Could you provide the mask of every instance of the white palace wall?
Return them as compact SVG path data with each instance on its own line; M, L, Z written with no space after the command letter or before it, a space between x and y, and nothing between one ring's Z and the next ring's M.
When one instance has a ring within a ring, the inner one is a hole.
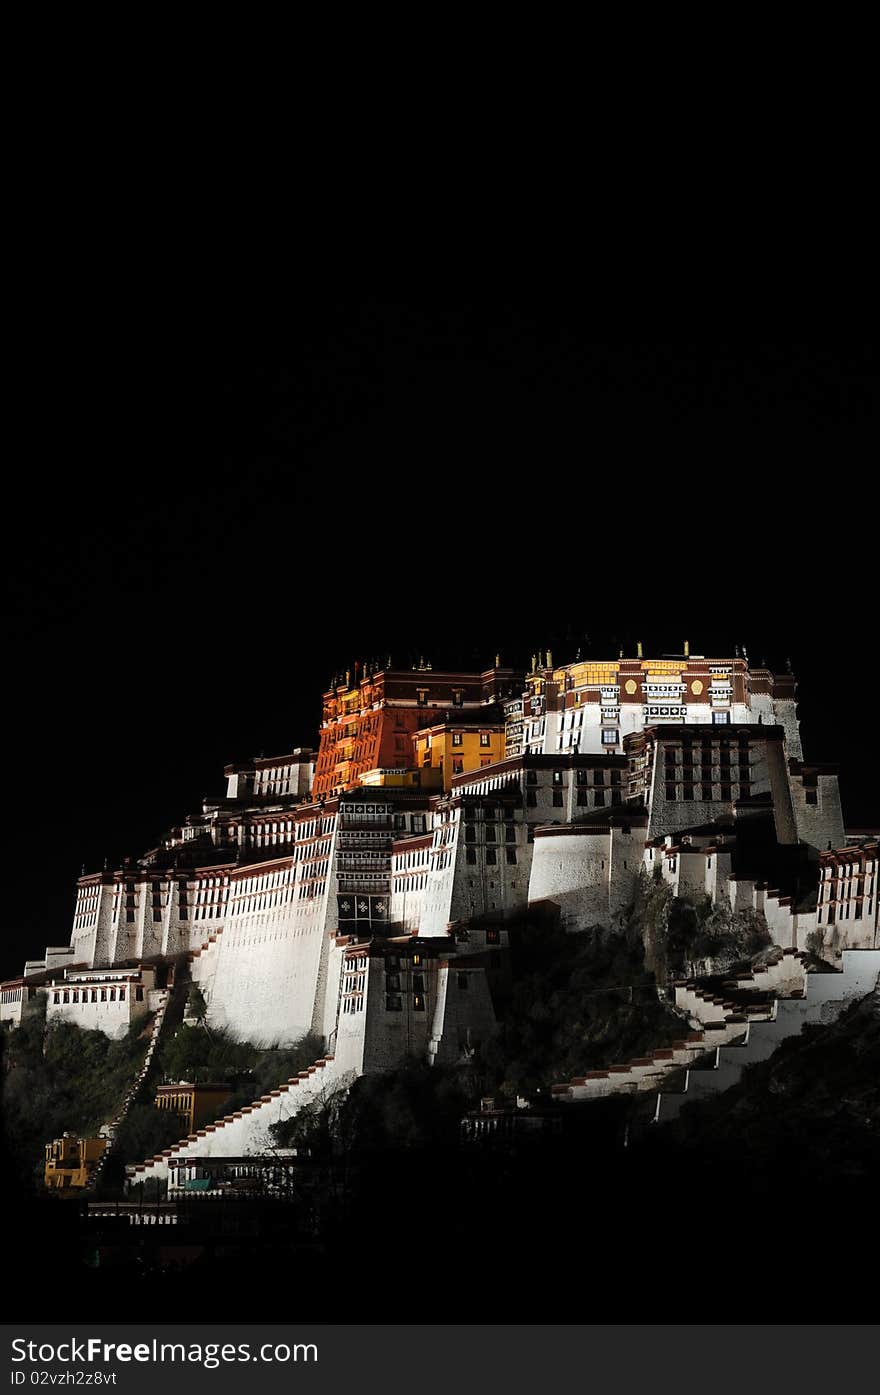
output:
M193 962L193 977L204 993L211 1020L244 1038L264 1045L293 1043L312 1031L330 898L332 867L318 884L300 881L292 858L248 868L232 877L227 918L213 945ZM316 890L314 895L300 894Z

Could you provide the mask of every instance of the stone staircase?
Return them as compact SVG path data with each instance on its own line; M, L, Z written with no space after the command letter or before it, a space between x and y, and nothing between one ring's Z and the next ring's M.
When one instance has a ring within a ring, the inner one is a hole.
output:
M735 1041L748 1032L748 1019L741 1015L719 1021L711 1021L672 1042L668 1047L659 1048L644 1056L600 1070L591 1071L567 1083L551 1086L552 1099L566 1103L586 1101L623 1093L632 1094L656 1091L665 1078L692 1066L698 1059L716 1051L719 1045Z
M707 1068L686 1070L684 1077L658 1088L654 1122L666 1122L677 1117L683 1105L726 1089L737 1083L746 1065L767 1059L786 1038L799 1034L805 1024L827 1024L833 1022L848 1004L876 990L880 973L880 950L844 950L840 969L819 970L810 966L804 955L794 950L784 950L776 964L729 981L734 992L767 987L780 963L784 971L793 971L795 959L800 962L802 987L798 988L788 979L786 992L777 994L774 1014L748 1021L746 1032L735 1041L718 1042L713 1058L701 1064Z
M118 1131L130 1108L137 1098L149 1071L162 1029L170 996L169 990L165 989L157 992L158 1003L152 1025L151 1033L144 1060L125 1096L118 1115L101 1130L108 1137L108 1144L92 1172L85 1190L94 1191L108 1159L112 1153Z
M796 949L779 949L759 967L724 981L722 994L689 979L674 983L675 1007L690 1020L693 1030L664 1048L602 1070L596 1070L551 1088L552 1098L563 1103L582 1102L618 1094L656 1094L655 1122L674 1118L684 1101L735 1083L744 1065L769 1055L784 1038L798 1032L805 1021L832 1021L848 1002L871 991L880 972L880 951L844 951L842 970L812 971L808 957Z
M127 1183L138 1183L152 1179L167 1179L169 1161L174 1158L247 1156L272 1151L270 1125L291 1118L305 1106L350 1085L353 1073L340 1070L333 1055L319 1058L309 1067L252 1103L218 1119L140 1164L127 1167Z

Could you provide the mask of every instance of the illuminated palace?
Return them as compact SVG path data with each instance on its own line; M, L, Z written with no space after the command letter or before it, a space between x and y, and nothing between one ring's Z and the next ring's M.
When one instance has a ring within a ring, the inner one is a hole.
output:
M365 1072L387 1069L418 1050L430 1061L455 1063L471 1056L495 1027L491 985L503 966L509 917L550 902L572 931L618 924L644 872L662 876L675 890L705 893L715 904L758 914L780 950L817 953L833 965L849 951L878 949L877 840L845 837L836 769L804 762L793 679L736 657L678 657L632 657L554 665L551 655L535 655L527 673L496 664L480 673L358 666L324 692L319 744L225 768L226 787L136 860L80 878L69 944L49 948L2 988L2 1017L15 1024L44 997L48 1014L121 1037L136 1017L162 1008L171 974L190 979L202 993L209 1021L263 1044L320 1036L325 1052L310 1069L246 1109L195 1128L179 1147L145 1163L138 1175L165 1175L177 1154L240 1156L258 1150L269 1122Z

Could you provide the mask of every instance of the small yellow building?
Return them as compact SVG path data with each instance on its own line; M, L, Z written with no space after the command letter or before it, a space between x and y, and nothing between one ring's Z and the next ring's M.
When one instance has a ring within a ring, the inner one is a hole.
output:
M424 771L432 769L441 771L443 789L449 791L454 776L472 772L504 759L504 723L481 721L476 717L463 717L419 729L413 737L416 767Z
M156 1092L155 1108L177 1114L181 1127L181 1135L193 1133L205 1123L213 1122L220 1114L222 1107L232 1094L231 1088L225 1083L194 1084L187 1081L159 1086Z
M72 1134L66 1133L46 1146L44 1178L45 1186L50 1189L85 1188L90 1176L107 1145L106 1138L82 1139Z

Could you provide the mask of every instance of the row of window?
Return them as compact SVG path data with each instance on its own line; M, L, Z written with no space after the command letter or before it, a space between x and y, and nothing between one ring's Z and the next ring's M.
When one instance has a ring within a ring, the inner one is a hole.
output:
M491 842L501 841L497 837L495 824L487 824L483 826L484 842ZM516 843L516 827L513 823L503 827L505 843ZM477 841L477 825L465 825L464 832L466 843L473 843Z
M498 865L497 850L491 847L483 849L486 865ZM466 852L466 864L473 865L477 864L477 847L467 847ZM517 854L515 848L507 847L505 851L507 865L517 865Z
M708 784L698 786L690 783L686 783L681 786L681 796L682 801L713 802L730 802L736 797L746 797L750 791L750 787L746 782L737 787L726 783L715 786ZM667 802L676 802L679 798L679 786L668 783L665 787L665 797ZM719 795L713 794L713 788L717 788L721 791ZM739 790L737 795L732 794L735 788ZM699 795L695 792L698 787L700 791Z
M403 999L401 994L386 994L386 1011L403 1011ZM414 994L412 1001L412 1010L418 1012L424 1012L426 1009L426 1002L424 994Z
M871 919L872 911L872 901L869 897L866 902L860 899L851 902L833 903L827 906L827 924L834 924L836 920L850 919L850 904L853 908L852 919L863 919L863 909L867 914L867 918ZM823 920L823 907L819 906L817 913L817 921L820 925Z
M57 1004L99 1002L124 1002L126 998L126 989L123 985L118 988L114 987L106 988L54 990L52 1003ZM134 990L134 1000L138 1002L143 1001L144 993L143 987L136 986Z

